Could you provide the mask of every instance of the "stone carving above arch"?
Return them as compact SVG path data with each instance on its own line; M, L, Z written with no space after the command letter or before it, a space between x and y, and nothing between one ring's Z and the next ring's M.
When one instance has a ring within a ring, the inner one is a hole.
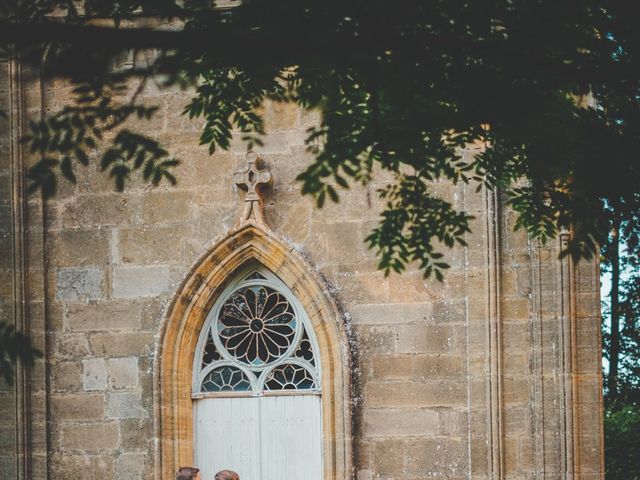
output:
M285 242L252 221L230 232L196 265L175 297L165 320L160 350L156 356L160 399L160 446L161 466L159 474L161 478L171 478L179 466L193 464L192 371L197 342L208 312L226 285L237 273L252 264L258 264L269 270L288 286L306 312L317 339L321 368L324 478L335 480L345 480L351 477L350 357L347 338L337 307L304 259Z

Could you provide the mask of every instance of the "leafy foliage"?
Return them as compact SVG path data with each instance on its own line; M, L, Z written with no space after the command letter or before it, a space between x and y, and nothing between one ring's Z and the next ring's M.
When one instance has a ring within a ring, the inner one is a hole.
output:
M43 160L30 171L33 188L52 195L58 172L73 182L76 166L96 158L121 190L132 172L139 169L149 182L175 181L170 169L178 162L151 139L125 129L127 118L153 116L153 109L137 104L136 93L126 102L118 91L129 76L162 78L166 85L194 86L196 92L183 114L206 120L200 140L212 152L229 147L232 134L238 131L249 147L259 145L264 129L258 106L268 98L322 111L322 122L309 130L307 142L316 159L299 177L303 193L314 196L319 206L340 200L340 192L353 182L368 183L378 169L389 171L396 180L380 191L387 204L380 223L366 240L380 255L380 269L399 272L415 261L426 275L443 276L443 248L464 242L472 218L437 196L431 181L465 182L501 192L518 215L516 225L543 243L563 229L572 231L567 253L577 258L594 256L597 244L606 242L611 219L610 204L625 205L624 218L636 213L640 169L634 159L640 143L640 81L637 75L640 38L632 21L640 11L637 2L586 0L577 4L565 0L471 1L406 0L392 6L382 1L245 0L233 8L218 8L210 1L87 0L76 2L45 0L18 3L1 0L0 38L20 45L23 60L41 64L45 75L69 78L77 87L75 103L34 126L27 141ZM113 68L113 60L127 50L153 49L153 61L124 70ZM88 143L105 143L101 155ZM171 29L154 27L170 20Z
M610 234L603 245L601 261L603 274L610 280L611 288L609 295L603 302L603 317L607 320L602 324L603 342L603 356L606 360L604 395L606 409L605 424L605 466L608 479L640 479L640 454L636 447L640 442L639 434L640 430L640 218L635 207L629 209L629 203L618 203L608 206L610 222Z
M640 406L640 216L636 211L625 215L616 214L617 210L625 209L626 205L618 205L609 209L612 217L625 217L625 222L619 222L618 235L609 237L602 249L602 271L611 278L617 269L618 282L612 282L612 289L609 297L603 303L603 316L609 320L608 324L603 324L603 355L607 360L609 366L605 386L605 399L607 406L615 411L629 404ZM617 313L617 322L613 316Z
M109 148L102 153L100 161L101 169L114 178L117 190L122 192L132 170L142 170L144 179L157 186L163 178L175 185L176 179L170 172L170 168L178 164L178 160L169 158L169 153L154 140L120 127L130 118L150 119L156 108L132 104L115 104L113 96L125 88L122 84L82 83L74 88L75 102L43 120L30 122L30 133L23 139L29 143L31 152L39 154L41 158L28 172L30 193L41 190L45 198L55 195L57 183L56 169L69 181L76 183L75 171L78 165L87 166L93 153L106 134L113 131L118 131Z
M15 362L18 360L28 367L33 366L35 359L41 357L41 352L31 346L29 338L20 332L16 331L15 327L5 322L0 322L0 375L7 383L11 384L14 379Z
M617 411L607 411L605 417L605 452L606 466L605 475L608 480L640 480L640 408L636 405L629 405Z

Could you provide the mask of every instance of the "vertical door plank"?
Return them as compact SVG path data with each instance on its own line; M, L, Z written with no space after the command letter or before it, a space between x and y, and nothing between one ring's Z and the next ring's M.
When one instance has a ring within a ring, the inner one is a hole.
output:
M262 480L322 480L322 450L321 411L320 397L313 395L302 395L300 396L286 396L264 397L260 398L261 437L262 463Z
M238 472L242 480L261 480L260 472L259 417L259 404L256 398L219 398L197 400L194 405L195 411L194 419L195 461L197 467L201 469L202 480L212 480L216 472L223 469L231 469Z

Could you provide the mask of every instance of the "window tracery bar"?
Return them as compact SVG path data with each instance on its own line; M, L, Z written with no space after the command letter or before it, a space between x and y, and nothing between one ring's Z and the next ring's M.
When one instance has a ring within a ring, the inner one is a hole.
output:
M247 391L251 390L251 383L245 374L240 369L230 366L222 366L210 371L204 378L202 382L202 392L219 392L242 391Z
M272 273L254 271L226 289L211 310L204 327L198 355L197 370L194 380L194 395L201 393L243 392L248 395L260 395L264 392L291 391L319 391L319 374L315 354L315 342L303 310L295 307L296 299Z

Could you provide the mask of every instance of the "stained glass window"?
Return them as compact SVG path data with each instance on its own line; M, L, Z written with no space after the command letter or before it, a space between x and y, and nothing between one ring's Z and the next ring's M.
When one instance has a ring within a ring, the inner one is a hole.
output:
M209 392L240 391L248 391L251 387L249 380L245 374L238 369L231 366L222 366L210 371L204 378L202 382L202 391Z
M304 311L284 284L274 275L267 271L254 270L228 287L215 304L207 318L199 344L196 376L194 378L194 392L210 393L243 392L253 395L284 390L319 391L319 373L315 353L315 340Z

